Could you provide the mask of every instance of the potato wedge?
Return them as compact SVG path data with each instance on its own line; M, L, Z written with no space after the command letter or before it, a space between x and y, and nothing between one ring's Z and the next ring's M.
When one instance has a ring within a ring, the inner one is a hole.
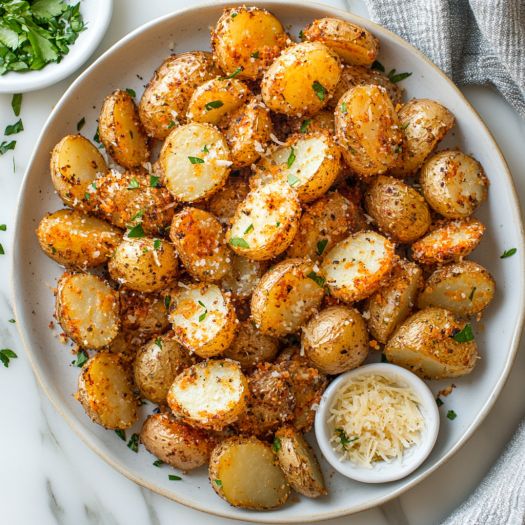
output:
M175 339L189 350L204 358L220 355L229 347L234 338L237 327L237 321L234 308L228 296L217 286L213 284L192 284L179 287L171 297L169 319L173 327Z
M186 471L192 470L208 463L214 445L214 441L209 434L200 429L194 428L179 421L165 412L148 416L143 425L140 434L140 440L148 451L163 462L173 467Z
M244 200L250 190L247 175L241 171L232 171L226 181L223 187L216 191L210 198L207 203L207 208L222 224L229 225L231 219L234 215L237 208Z
M343 306L332 306L321 311L309 321L303 329L301 336L301 345L307 357L319 371L325 374L338 374L360 366L368 356L368 349L369 337L364 319L356 309Z
M434 155L425 162L420 171L419 180L424 196L432 208L444 217L453 219L468 217L486 200L488 191L489 182L480 163L473 158L459 151L444 150Z
M242 437L238 436L227 439L218 445L212 452L209 468L209 477L212 487L219 496L235 507L257 510L264 510L278 507L284 504L290 495L290 487L269 445L254 437Z
M317 458L314 452L302 435L290 427L283 427L276 432L274 441L273 448L277 455L281 467L290 486L297 492L307 497L316 498L327 494L324 477Z
M101 141L109 155L120 165L127 168L138 167L149 160L150 154L149 142L145 131L139 118L137 108L133 99L127 91L117 90L106 98L103 104L99 118L98 132Z
M493 299L495 291L495 281L485 268L475 262L466 260L441 267L434 271L428 279L424 289L418 299L418 307L422 309L428 307L437 307L444 308L461 317L471 316L479 313L484 310Z
M392 270L395 260L394 245L388 239L373 231L367 230L353 234L337 244L325 255L321 265L321 275L325 278L331 294L335 297L349 303L367 298L378 289Z
M441 264L447 262L455 261L467 256L475 249L481 240L486 227L479 220L471 218L447 221L439 221L431 231L427 235L415 242L412 246L412 257L418 262L425 264Z
M325 45L317 42L304 42L290 46L284 50L265 72L261 84L261 94L266 105L273 111L292 116L306 116L315 114L325 106L331 97L340 78L341 66L338 56Z
M231 293L234 300L239 302L249 298L260 279L264 274L267 269L267 264L263 261L256 261L231 253L231 268L229 273L225 275L221 282L221 288L226 291Z
M101 278L91 274L65 272L58 282L56 297L56 317L64 331L72 340L83 348L100 349L110 344L117 335L120 327L119 310L119 294L114 290Z
M324 282L314 269L314 263L301 259L288 259L277 264L264 275L254 290L251 301L251 307L252 317L257 327L262 333L278 337L297 332L301 327L315 312L320 305L324 295Z
M89 189L99 176L107 172L107 165L99 151L91 142L81 135L67 135L59 142L54 147L51 155L50 170L52 182L58 194L66 205L82 211L87 211L91 208Z
M223 360L207 360L189 367L176 377L168 392L167 401L174 414L193 426L209 429L220 430L237 420L245 410L249 390L246 378L242 372L239 364L231 360L225 359Z
M423 285L422 270L414 263L402 259L397 262L388 281L368 299L365 308L364 314L370 334L379 342L385 344L398 326L408 317L416 304L417 296Z
M42 250L51 258L63 266L77 268L90 268L106 263L121 240L122 232L101 220L84 214L76 210L63 209L47 215L41 220L36 233Z
M177 200L189 203L209 197L224 185L230 172L231 161L229 149L223 136L216 128L208 124L192 123L175 128L165 141L160 154L159 163L164 176L163 183Z
M138 418L138 401L134 394L131 380L128 373L121 364L117 356L107 352L100 352L90 358L84 366L78 380L78 389L76 397L83 407L89 417L95 422L108 429L125 429L131 427Z
M467 323L456 318L453 313L441 308L426 308L409 317L399 328L388 342L384 350L386 358L390 362L409 369L421 377L427 379L440 379L456 377L470 373L474 367L478 358L476 342L468 337L464 338L458 338L458 334L467 335L465 331Z

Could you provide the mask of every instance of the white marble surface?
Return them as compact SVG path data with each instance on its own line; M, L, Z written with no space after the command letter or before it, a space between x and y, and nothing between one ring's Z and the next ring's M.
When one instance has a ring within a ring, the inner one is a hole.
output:
M56 86L24 96L22 114L25 131L13 138L17 140L16 150L0 157L0 224L7 224L7 232L0 231L0 241L7 254L0 256L0 348L12 348L19 356L8 369L0 366L0 504L0 522L11 525L92 524L163 524L195 521L200 524L215 523L236 523L190 510L141 488L124 478L86 448L51 406L37 386L22 348L14 324L7 322L12 316L9 278L11 274L10 251L15 241L12 236L17 194L27 161L40 129L53 106L70 83L66 80ZM395 501L380 508L330 522L334 524L407 524L428 525L440 523L476 486L498 456L525 412L523 401L523 378L525 374L525 353L520 351L508 382L489 416L466 446L445 465L418 486ZM497 93L488 88L469 88L464 91L491 129L509 164L521 197L525 201L525 165L522 160L525 137L525 125ZM113 21L97 55L132 29L149 20L188 4L180 0L116 0ZM14 121L10 105L10 96L0 96L0 128ZM356 13L367 15L360 0L348 0L346 4ZM324 3L344 8L345 1L329 0Z

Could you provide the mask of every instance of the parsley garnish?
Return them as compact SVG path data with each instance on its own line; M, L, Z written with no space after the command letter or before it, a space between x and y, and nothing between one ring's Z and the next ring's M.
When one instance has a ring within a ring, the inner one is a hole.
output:
M347 106L346 102L342 102L340 108L342 113L345 114L347 113Z
M21 108L23 94L13 94L11 105L15 116L19 116Z
M162 243L161 239L154 239L153 247L155 251L158 251L161 247Z
M176 475L170 475L172 474L168 475L169 480L174 481L178 481L183 479L181 477Z
M0 351L0 360L7 369L8 365L9 367L10 359L16 358L18 357L16 353L9 349L3 349L1 350Z
M454 420L457 416L457 415L454 410L449 410L446 417L450 420Z
M132 218L131 216L131 221L133 222L143 217L144 213L144 210L139 210Z
M316 253L320 256L321 256L325 249L328 243L328 239L323 239L317 242L316 250Z
M308 274L307 273L307 277L313 280L316 284L322 288L323 286L324 288L325 280L322 276L321 276L316 273L316 272L313 271Z
M277 453L278 452L281 450L282 444L281 446L281 441L278 437L274 437L273 444L272 442L272 447L273 451Z
M396 83L401 81L407 78L413 74L410 72L398 73L397 75L395 69L392 69L387 75L389 79L392 83Z
M3 141L0 145L0 156L4 154L8 151L10 150L14 150L16 145L16 141L6 142L8 141Z
M8 322L11 323L16 323L16 320L12 318L13 319L9 319Z
M100 144L99 130L97 126L97 129L93 138L93 139L96 143Z
M135 433L133 433L127 444L127 447L131 450L136 453L138 452L139 444L139 435Z
M150 187L154 187L155 188L160 187L160 177L152 175L150 175L150 178L149 183Z
M192 156L188 156L188 158L191 164L200 164L204 163L204 160L201 158Z
M174 120L170 120L170 122L168 124L167 129L169 130L173 128L176 124Z
M436 402L438 407L442 406L444 404L442 400L440 400L442 399L438 397L437 399L436 397Z
M251 54L251 58L258 59L259 57L259 52L258 50L256 51Z
M290 150L290 152L289 156L287 160L287 165L289 169L292 166L296 159L295 151L293 147L293 145Z
M126 88L126 93L128 93L131 97L135 98L136 97L136 93L133 89L129 88Z
M142 238L146 235L144 231L141 223L139 223L128 230L127 235L128 238Z
M162 460L158 459L157 460L153 462L153 466L157 467L161 467L164 463Z
M9 125L5 128L4 134L7 136L11 135L16 134L24 130L22 119L19 119L15 124Z
M347 450L348 445L349 445L360 438L357 437L349 438L346 432L343 428L336 428L335 431L338 437L343 448L343 449Z
M88 361L89 357L85 351L85 350L82 349L78 351L76 360L75 360L73 364L77 367L81 368Z
M311 119L304 119L302 123L300 128L300 132L302 133L306 133L308 129L310 122L311 124Z
M291 187L295 186L296 184L300 182L300 179L294 175L292 174L288 174L287 177L287 181Z
M508 250L505 250L501 256L499 257L502 259L507 258L512 256L517 252L517 248L512 248Z
M237 12L233 12L231 15L231 17L232 19L236 17L238 14Z
M254 228L253 224L250 224L246 229L244 232L244 234L246 234L253 230Z
M313 82L312 87L316 95L319 99L319 100L324 101L326 94L326 90L324 86L318 81L317 80Z
M172 296L168 295L164 297L164 304L166 309L169 310L169 309L171 302L171 297Z
M162 348L162 341L160 337L157 337L155 341L155 345L159 347L161 350Z
M115 432L116 434L121 440L126 441L126 435L124 430L120 429L116 429Z
M462 330L453 335L453 339L457 342L462 343L470 342L470 341L474 340L474 336L471 325L467 323Z
M219 479L215 479L214 481L217 486L222 487L223 485L221 480Z
M0 255L5 255L5 252L2 244L0 244Z
M6 224L0 224L0 231L6 231L7 227Z
M137 189L141 186L140 185L136 178L134 176L130 181L130 182L127 188L129 190Z
M241 66L239 66L235 71L226 77L224 78L228 79L232 79L234 78L243 71L243 67Z
M215 100L205 104L205 109L208 111L222 107L225 104L221 101L219 100Z
M206 318L208 311L207 313L207 308L205 304L202 301L198 300L198 304L204 309L204 312L201 314L200 315L198 319L200 323L201 322Z
M86 121L84 116L77 122L76 128L78 132L79 131L84 127Z
M385 67L377 60L372 63L371 68L382 72L385 72Z
M242 238L238 237L232 237L229 242L232 246L236 247L245 248L249 248L249 244Z

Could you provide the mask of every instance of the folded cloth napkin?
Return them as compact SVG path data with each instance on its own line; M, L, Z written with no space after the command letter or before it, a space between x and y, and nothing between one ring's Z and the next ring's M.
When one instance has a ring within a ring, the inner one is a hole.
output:
M521 116L525 119L525 0L365 0L372 19L401 36L423 52L459 85L494 85Z

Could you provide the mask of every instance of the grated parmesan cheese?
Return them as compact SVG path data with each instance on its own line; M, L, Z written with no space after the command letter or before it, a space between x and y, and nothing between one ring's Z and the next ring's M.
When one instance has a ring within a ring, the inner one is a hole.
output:
M379 374L363 374L354 379L340 391L330 410L329 422L332 426L333 432L330 440L335 451L341 454L341 460L347 460L366 468L372 468L374 462L381 461L389 462L402 458L405 450L420 443L421 435L425 425L424 419L419 408L419 400L412 389L406 385L395 382L391 379Z

